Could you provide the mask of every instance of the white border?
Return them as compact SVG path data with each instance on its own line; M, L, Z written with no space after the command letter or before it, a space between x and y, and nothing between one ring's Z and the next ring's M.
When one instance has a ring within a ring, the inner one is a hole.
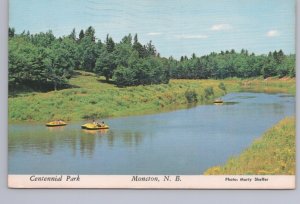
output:
M126 188L141 189L139 188L148 189L295 189L295 176L291 175L281 175L283 176L273 175L229 175L207 176L202 175L198 176L184 175L186 176L178 175L134 175L130 176L112 175L8 175L8 181L9 187L14 188Z
M69 203L76 204L87 203L91 204L96 203L121 203L126 204L141 203L145 204L162 203L208 203L213 204L228 203L232 204L236 203L251 204L255 203L260 204L270 203L275 204L280 204L285 203L294 204L299 203L300 189L298 188L292 191L270 190L264 191L258 190L236 190L232 191L226 190L184 191L180 190L145 190L141 191L121 190L85 190L81 189L71 190L66 190L54 189L50 191L41 189L32 189L20 190L7 188L7 128L3 128L7 126L7 46L8 14L7 8L8 0L0 0L0 66L1 70L0 79L0 122L1 126L0 131L0 136L1 140L0 145L0 197L1 203L17 204L18 203L27 204L44 203L42 204L65 203ZM300 0L295 0L297 3L297 32L296 36L300 35L300 23L299 18L300 4ZM297 73L299 73L300 61L300 56L298 50L300 44L297 36ZM299 147L297 150L297 164L300 164ZM299 137L299 123L297 119L297 138ZM297 101L299 101L300 89L297 89ZM299 116L299 105L296 104L297 116ZM300 87L300 77L297 80L297 87ZM297 139L297 148L300 145L300 140ZM299 183L299 177L296 177L296 183ZM297 168L297 173L299 176L300 168Z

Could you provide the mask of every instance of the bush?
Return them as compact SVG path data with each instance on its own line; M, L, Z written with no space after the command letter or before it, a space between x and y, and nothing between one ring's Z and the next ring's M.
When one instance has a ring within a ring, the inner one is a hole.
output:
M198 97L197 99L198 95L195 91L196 90L188 90L185 92L185 96L189 104L190 103L194 103L198 102Z
M223 82L221 82L218 86L219 88L225 92L226 92L226 88Z
M119 66L115 71L113 77L114 80L117 86L122 87L127 86L131 86L136 84L136 75L135 70L121 66Z
M88 120L103 118L105 118L109 116L109 113L105 111L103 112L97 112L89 114L86 114L82 116L83 119Z
M80 91L82 95L83 94L87 94L88 92L88 91L84 89Z
M91 99L89 102L89 103L95 105L93 104L97 104L97 101L95 99Z
M205 91L205 97L207 100L210 96L214 95L214 92L213 87L210 86L210 87L205 88L204 93Z

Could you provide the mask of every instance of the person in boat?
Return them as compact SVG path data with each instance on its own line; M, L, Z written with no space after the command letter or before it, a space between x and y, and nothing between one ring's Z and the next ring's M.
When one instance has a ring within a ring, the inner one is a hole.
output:
M93 124L96 125L97 125L96 121L94 120L93 119Z
M105 125L103 121L100 123L97 122L97 126L100 127L104 127Z

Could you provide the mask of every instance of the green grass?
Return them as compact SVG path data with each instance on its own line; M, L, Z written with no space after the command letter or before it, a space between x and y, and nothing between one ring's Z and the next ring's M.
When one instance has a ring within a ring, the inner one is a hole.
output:
M204 174L207 175L295 175L295 153L296 149L295 144L295 118L293 117L291 118L286 118L281 121L276 125L265 133L261 138L254 141L252 145L241 154L240 156L229 159L224 166L216 166L208 169Z
M287 93L295 95L296 89L296 85L295 78L283 78L272 77L265 79L259 78L243 80L242 86L242 90L245 91L261 92L272 93Z
M68 82L75 87L79 87L44 93L33 92L29 93L19 94L8 99L9 107L9 121L47 121L55 119L63 119L69 121L76 121L86 119L116 117L135 115L147 114L183 108L186 108L189 102L196 104L203 104L212 103L213 99L231 92L237 92L245 89L256 88L262 79L250 80L243 80L235 78L220 80L171 80L169 84L154 85L119 88L112 84L106 83L100 78L91 73L83 72L78 72L78 75ZM289 82L277 80L279 84L283 84L280 90L289 89L291 84L295 84L295 79ZM274 86L271 83L270 87Z

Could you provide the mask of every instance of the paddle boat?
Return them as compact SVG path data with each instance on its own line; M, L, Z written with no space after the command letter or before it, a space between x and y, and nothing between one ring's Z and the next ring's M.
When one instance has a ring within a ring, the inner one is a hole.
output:
M53 121L46 123L46 126L49 127L54 127L65 126L68 124L66 122L59 120L57 121Z
M219 98L214 100L214 104L223 104L223 100Z
M109 129L109 126L105 124L97 124L91 123L87 123L81 126L82 129L91 130L98 130L105 129Z

